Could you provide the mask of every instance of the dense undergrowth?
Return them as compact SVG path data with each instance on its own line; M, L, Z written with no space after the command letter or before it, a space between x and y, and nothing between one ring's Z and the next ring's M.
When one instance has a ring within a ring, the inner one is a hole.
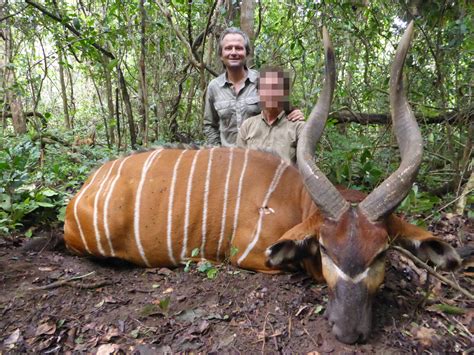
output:
M45 225L53 226L61 224L63 220L66 206L69 200L80 187L94 167L111 156L110 150L100 146L74 146L72 137L64 136L59 140L46 142L37 136L25 135L21 137L0 138L0 233L6 234L15 231L20 231L28 236L32 236L35 229Z

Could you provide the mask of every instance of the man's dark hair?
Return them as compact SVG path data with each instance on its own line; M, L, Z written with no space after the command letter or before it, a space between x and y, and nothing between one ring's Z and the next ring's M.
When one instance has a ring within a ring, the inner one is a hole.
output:
M222 52L222 42L225 36L229 34L238 34L242 36L244 40L244 44L246 51L246 56L249 56L251 52L250 44L250 40L248 36L245 32L238 28L234 27L230 27L230 28L225 29L221 34L219 38L218 47L218 55L221 56Z

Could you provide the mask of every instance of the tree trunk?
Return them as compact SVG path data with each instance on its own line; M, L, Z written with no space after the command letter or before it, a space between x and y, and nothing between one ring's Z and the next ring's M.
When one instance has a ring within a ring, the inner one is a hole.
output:
M6 47L6 43L2 43L4 44L0 47L0 91L2 94L0 97L0 105L2 121L2 131L6 130L7 107L6 96L2 93L6 93L6 84L5 80L6 68L6 55L5 51ZM5 0L0 0L0 18L4 18L5 14L6 2ZM6 28L5 30L6 25L3 25L0 29L0 36L4 41L6 38L5 34Z
M11 33L11 19L9 18L4 21L4 25L2 29L0 29L1 34L0 38L4 39L4 50L3 54L0 58L0 68L4 68L2 87L5 93L4 107L2 116L4 121L4 126L6 126L6 114L8 110L5 109L5 106L9 105L9 110L12 116L13 127L16 134L24 134L27 130L26 123L26 119L23 112L23 105L20 99L14 90L14 86L16 82L16 77L13 64L12 66L13 52L12 54L13 41ZM7 2L3 0L0 0L0 17L3 18L5 13Z
M193 103L194 98L195 94L196 85L192 77L191 77L188 94L187 97L187 106L185 116L184 116L188 126L187 125L188 132L187 132L189 137L191 137L193 132L190 131L191 128L195 129L194 128L191 122L190 123L191 119L192 115L191 115Z
M115 109L116 117L117 137L118 137L117 144L117 151L119 152L121 148L121 132L120 127L121 127L120 123L119 106L119 90L120 89L116 88L115 93L116 111Z
M70 123L72 130L74 127L74 121L76 109L74 94L74 87L71 70L69 66L67 64L66 69L67 75L68 77L70 93L69 100L69 104L70 109L69 111L70 119ZM67 62L67 58L65 55L64 60L66 64Z
M340 124L352 122L364 125L379 124L388 124L392 122L391 117L389 113L366 113L354 112L347 109L342 109L338 111L332 112L329 117L335 120ZM472 107L468 107L467 109L461 112L452 111L446 112L440 112L439 116L430 117L426 117L419 114L415 114L417 121L421 124L442 124L444 125L458 123L465 125L474 122L474 110Z
M59 42L57 45L58 53L59 75L61 89L61 93L64 115L64 120L65 126L69 131L71 128L71 123L69 113L67 93L65 79L64 74L64 70L63 53L61 48L60 47Z
M235 20L235 19L237 16L238 12L235 5L233 0L223 0L225 1L226 15L227 22L234 26L236 25Z
M114 122L115 118L114 105L112 84L112 80L110 72L109 65L110 61L108 57L104 55L102 62L104 76L106 95L107 107L108 111L107 115L108 121L108 134L110 138L110 145L115 145L115 133L114 126L117 126Z
M140 48L139 71L139 80L140 88L139 92L140 98L140 114L142 119L141 122L141 128L143 145L148 147L148 122L149 118L148 107L148 96L146 75L145 60L146 56L146 52L145 29L146 31L145 21L146 15L144 7L144 0L140 0L140 8L141 24L140 31L141 41Z
M466 207L466 203L468 195L472 193L474 190L474 170L471 174L469 179L463 189L459 199L456 205L456 213L459 214L463 214Z
M101 109L105 129L107 145L109 148L111 147L110 140L109 136L108 119L107 115L105 113L105 109L103 103L102 96L94 78L91 71L89 71L92 82L96 91L99 102ZM94 133L95 135L95 130Z
M119 81L122 97L123 103L125 107L129 128L131 147L132 149L136 149L136 132L134 123L133 116L132 108L128 91L123 73L119 65L117 65L117 70L119 77Z
M240 26L243 31L249 36L251 45L253 48L253 42L255 38L255 32L254 27L255 17L254 15L255 11L256 1L252 0L243 0L241 5ZM247 58L247 66L251 67L253 64L253 49Z

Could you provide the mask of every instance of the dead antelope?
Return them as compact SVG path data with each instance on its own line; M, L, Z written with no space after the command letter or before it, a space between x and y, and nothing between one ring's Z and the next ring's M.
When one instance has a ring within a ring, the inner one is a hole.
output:
M458 266L459 257L452 247L423 230L400 219L392 213L409 192L421 162L422 137L403 90L402 71L413 30L410 23L398 47L391 74L390 95L393 124L402 157L400 167L367 197L353 191L336 189L314 163L314 150L324 128L332 99L335 82L335 58L327 32L323 30L326 64L325 83L317 104L310 115L298 148L298 169L275 156L264 152L226 148L217 148L197 150L159 149L107 162L92 175L68 205L65 224L65 241L70 250L78 254L120 258L145 267L175 267L190 259L218 261L228 260L239 267L269 273L302 268L318 281L327 281L331 292L327 314L334 333L341 342L350 343L367 339L371 329L372 297L384 279L385 252L393 242L404 246L423 259L445 268ZM199 251L197 258L190 255L196 247Z

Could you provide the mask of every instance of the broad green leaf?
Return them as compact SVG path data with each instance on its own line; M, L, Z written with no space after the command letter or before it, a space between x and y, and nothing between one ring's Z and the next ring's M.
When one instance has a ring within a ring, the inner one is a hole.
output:
M216 278L218 273L218 269L217 269L213 267L213 268L210 269L206 271L207 278L212 279Z
M36 204L41 207L50 208L55 207L55 205L51 203L39 201L37 201Z

